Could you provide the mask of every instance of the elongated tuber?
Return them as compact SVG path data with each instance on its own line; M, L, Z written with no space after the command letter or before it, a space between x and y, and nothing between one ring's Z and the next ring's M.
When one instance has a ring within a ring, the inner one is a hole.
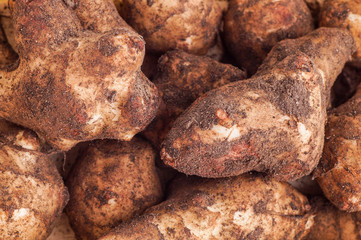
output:
M318 182L326 197L341 210L354 211L361 211L361 165L360 161L361 155L361 85L359 85L354 96L348 101L332 111L328 117L328 122L326 126L325 141L325 145L322 158L315 174Z
M309 174L317 164L321 156L324 139L324 128L326 117L326 105L331 86L342 69L345 62L350 59L355 48L352 37L347 30L327 28L321 28L299 39L282 41L275 46L253 78L232 83L208 92L199 98L177 119L162 145L161 155L164 162L182 172L192 175L198 175L204 177L222 177L238 175L245 172L253 170L269 173L279 180L293 180Z
M217 239L221 240L230 239L300 239L307 234L313 223L313 216L309 213L310 207L305 197L287 184L278 182L273 179L260 176L245 175L233 178L223 179L206 179L184 178L172 184L170 196L166 201L147 210L143 216L135 218L131 222L122 224L113 231L100 239L103 240L115 240L138 239L151 240L194 239L204 240Z
M159 102L158 94L154 85L146 79L140 69L144 54L144 42L141 36L134 32L117 14L115 7L110 0L100 3L94 0L68 1L69 7L63 1L53 0L46 1L40 0L31 1L25 0L11 1L12 15L15 27L20 61L18 65L9 70L0 72L1 79L0 116L13 122L32 129L43 139L49 142L55 149L68 150L78 142L100 138L111 138L129 140L138 132L145 128L155 115ZM104 13L109 14L103 18Z

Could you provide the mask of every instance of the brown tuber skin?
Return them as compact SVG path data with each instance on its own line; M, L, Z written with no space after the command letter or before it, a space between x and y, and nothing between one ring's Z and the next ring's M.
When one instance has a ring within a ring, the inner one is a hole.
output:
M300 239L307 234L313 223L313 216L308 213L310 209L307 199L288 184L279 182L267 177L246 175L233 178L219 179L182 178L172 184L170 196L166 201L147 210L143 216L135 218L130 222L121 225L99 240L134 240L139 239L148 240L195 239L204 240L217 239L221 240L232 239Z
M70 196L70 200L66 209L69 220L77 236L82 239L97 239L122 222L127 221L133 217L142 213L145 209L158 203L162 200L163 195L159 178L155 166L155 159L156 155L149 143L135 136L131 142L121 142L113 140L109 140L97 141L89 145L74 167L66 183L69 189Z
M352 64L358 67L361 67L361 27L360 23L361 15L361 0L325 0L320 12L319 21L319 26L330 27L335 27L348 29L351 33L355 40L357 50L353 56Z
M160 148L160 144L164 139L176 118L199 97L208 91L235 81L241 80L246 78L245 72L229 64L223 64L206 57L192 55L178 50L166 52L159 60L158 65L158 71L153 81L157 87L159 91L163 101L156 117L152 123L146 129L142 134L146 136L151 141L155 147Z
M309 9L303 0L261 0L257 1L249 0L230 0L228 10L225 16L224 25L224 38L228 51L236 60L238 66L246 69L249 74L253 75L266 57L268 53L276 43L284 39L301 37L313 30L313 20Z
M361 165L360 161L361 155L361 85L359 85L354 96L348 101L331 112L328 117L328 122L326 126L325 139L325 144L322 158L315 174L318 182L326 197L341 210L345 210L350 212L361 211Z
M222 15L222 11L215 0L187 0L183 1L175 0L160 0L156 1L150 0L124 0L121 12L127 23L135 29L139 34L143 36L147 44L147 50L158 53L164 53L169 50L178 49L191 53L200 55L204 55L211 46L214 45Z
M357 240L361 239L361 213L349 213L339 210L333 205L325 199L320 197L316 197L311 199L311 205L313 209L313 213L316 215L314 219L314 223L309 234L304 238L310 240Z
M229 84L217 89L210 91L199 98L174 122L173 126L162 145L161 156L165 163L186 174L207 177L224 177L238 175L252 170L269 173L277 179L287 181L293 180L309 174L317 164L321 156L324 138L324 126L326 118L326 108L330 88L340 72L345 62L350 59L355 47L352 37L346 30L327 28L321 28L303 37L295 40L284 40L276 45L265 60L259 71L253 78Z
M28 239L45 240L52 230L56 221L60 216L68 200L68 193L58 172L55 166L48 155L37 151L41 148L39 139L29 130L20 128L1 120L0 129L0 234L0 239ZM16 134L16 127L18 131Z
M49 142L55 149L68 150L78 142L100 138L112 138L124 140L129 140L138 132L144 129L154 117L159 104L158 92L153 84L149 82L140 70L144 55L144 42L141 36L134 32L117 14L114 4L109 0L99 3L93 0L79 0L72 2L74 6L74 11L62 1L54 0L21 0L10 3L16 32L16 38L20 60L17 65L0 72L1 79L0 116L15 123L31 128L42 138ZM107 13L107 17L102 16Z

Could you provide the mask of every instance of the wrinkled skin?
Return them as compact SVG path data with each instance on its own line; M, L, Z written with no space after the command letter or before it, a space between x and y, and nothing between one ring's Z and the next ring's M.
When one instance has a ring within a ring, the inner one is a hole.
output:
M199 97L208 91L235 81L241 80L246 78L245 72L229 64L223 64L209 58L188 54L178 50L168 52L161 57L158 62L158 71L153 81L157 87L159 91L163 101L158 111L157 116L151 124L146 129L143 133L153 144L155 147L160 148L160 144L164 139L176 118Z
M319 26L330 27L336 27L348 29L351 33L354 38L356 43L357 49L353 56L352 62L356 67L361 67L361 26L360 22L361 16L361 0L325 0L320 12L319 21Z
M328 117L328 122L326 126L325 141L325 145L322 158L315 174L317 180L325 195L328 199L340 209L352 212L357 211L361 211L361 165L360 161L361 155L361 85L359 85L354 96L348 101L331 112Z
M156 88L143 74L140 70L144 55L144 42L141 36L134 32L119 16L113 4L110 0L100 2L93 0L77 0L72 2L68 1L69 7L62 1L54 0L10 1L20 59L17 64L0 73L2 80L0 91L0 116L15 123L31 128L43 139L49 142L53 148L61 150L68 150L78 142L100 138L112 138L124 140L129 140L138 132L145 128L155 116L159 103L159 98Z
M131 142L121 142L113 140L106 140L93 142L84 151L78 160L66 182L70 195L70 199L66 209L69 220L77 236L81 239L97 239L122 222L127 221L133 217L142 213L145 209L158 203L162 200L163 194L160 181L155 168L155 159L156 155L149 143L135 136Z
M304 238L311 240L357 240L361 239L361 213L348 213L344 211L339 210L333 205L325 199L321 197L316 197L311 199L311 204L314 214L316 215L314 219L314 223L309 234Z
M310 12L303 0L262 0L258 1L248 0L231 0L224 21L224 35L225 45L230 53L236 60L238 66L246 69L249 74L253 75L266 57L268 53L276 43L284 39L301 37L313 30L313 20Z
M300 239L307 234L313 223L313 216L308 213L310 209L307 198L287 184L278 182L273 179L260 176L244 175L233 178L219 179L182 178L172 184L169 198L164 202L147 210L143 216L135 218L131 222L122 224L113 231L106 235L100 240L133 240L137 239L152 240L166 240L179 239L204 240L217 239L221 240L232 239Z
M186 174L207 177L224 177L238 175L252 170L266 172L270 174L279 180L287 181L294 180L310 173L316 166L321 156L324 139L324 128L326 117L326 107L328 103L330 89L337 76L341 71L345 62L350 59L355 47L351 35L343 29L321 28L303 37L295 40L284 40L277 44L270 53L257 73L253 78L232 83L206 93L196 100L174 123L165 140L162 144L161 157L166 164Z
M147 44L147 50L159 53L164 53L169 50L178 49L191 53L201 55L205 54L210 47L214 45L218 29L223 12L215 0L187 0L183 1L175 0L160 0L156 1L150 0L124 0L121 12L127 23L135 29L139 34L143 36Z
M58 172L55 166L47 154L39 152L41 148L39 139L29 130L21 128L5 122L1 121L0 128L0 234L0 239L30 239L45 240L52 230L56 221L60 216L68 200L68 193Z

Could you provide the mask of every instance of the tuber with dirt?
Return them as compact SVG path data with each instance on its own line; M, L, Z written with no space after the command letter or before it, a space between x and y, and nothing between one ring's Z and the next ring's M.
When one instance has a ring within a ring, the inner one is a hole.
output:
M198 98L174 123L162 145L161 154L163 161L168 165L186 174L207 177L225 177L238 175L253 170L267 173L279 180L288 181L310 174L317 164L322 154L324 138L324 127L326 119L326 107L329 101L330 89L337 76L341 71L345 62L351 59L351 54L355 51L354 41L349 32L345 30L332 28L320 28L305 36L294 40L290 39L279 42L272 50L254 77L247 80L238 81L210 91Z

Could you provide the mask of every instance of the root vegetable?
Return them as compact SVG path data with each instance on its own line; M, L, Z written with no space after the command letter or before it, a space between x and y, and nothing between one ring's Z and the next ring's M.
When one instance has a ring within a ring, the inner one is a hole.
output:
M260 176L245 175L227 179L206 179L184 178L172 184L170 196L166 201L147 210L143 216L135 218L131 222L122 224L113 231L104 236L100 240L135 239L154 240L163 239L167 240L176 239L220 239L300 239L307 234L313 223L312 214L308 213L310 209L307 198L287 184L278 182L273 179Z
M325 199L321 197L311 199L311 203L315 216L314 220L314 224L311 229L310 233L304 239L317 240L356 240L361 239L361 213L349 213L339 210L329 202Z
M263 0L259 1L245 0L230 0L228 10L225 16L224 25L224 38L227 48L232 56L236 59L238 66L246 69L249 74L253 75L274 45L281 40L289 38L298 38L312 31L313 27L313 20L309 9L303 0Z
M35 150L42 149L39 145L39 140L28 130L17 127L19 133L15 133L16 127L3 122L1 125L0 152L0 239L31 239L44 240L51 232L57 219L59 218L68 200L68 193L58 172L55 166L47 154L41 153Z
M143 74L140 70L144 55L144 40L128 26L117 14L114 4L109 0L101 3L91 0L68 1L69 7L62 1L55 0L45 1L35 1L22 0L11 2L12 14L16 32L16 38L20 60L18 65L7 71L0 71L2 82L0 104L0 116L15 123L31 128L43 139L49 142L55 149L68 150L78 142L100 138L112 138L124 140L129 140L138 132L144 129L154 117L159 104L158 94L156 88ZM77 7L71 10L72 4Z
M196 56L177 50L166 52L159 60L158 65L158 71L153 81L160 92L163 102L154 121L150 124L143 133L157 148L160 148L160 144L164 139L175 119L200 96L210 90L227 84L228 83L244 79L247 77L245 72L231 65L220 63L207 57Z
M162 191L160 181L155 168L155 153L149 143L135 136L131 142L120 142L112 140L97 141L89 145L77 162L66 183L69 189L70 197L66 212L69 217L70 222L77 236L82 239L96 239L108 232L113 228L123 222L127 221L136 215L140 214L147 208L156 204L162 200Z
M361 27L360 23L361 15L361 0L325 0L319 16L319 22L320 26L329 27L335 27L348 29L351 33L355 40L356 45L357 49L353 57L352 63L357 67L361 67Z
M327 28L321 28L299 39L282 41L275 46L266 59L256 75L250 79L236 82L208 92L196 100L174 123L162 145L161 155L164 162L182 172L187 174L205 177L222 177L238 175L252 170L269 173L279 180L291 181L309 174L317 164L321 156L324 139L324 128L326 117L326 108L330 89L337 76L341 71L345 62L350 59L355 48L352 37L347 30Z
M325 141L325 145L322 158L315 174L318 182L326 197L341 210L352 211L361 211L361 165L360 161L361 153L361 85L359 85L354 96L348 101L331 112L328 118L328 122L326 126Z
M215 0L188 0L184 1L170 0L151 1L143 0L123 0L122 14L129 25L133 27L139 34L143 36L147 44L147 50L158 53L164 53L169 50L178 49L195 54L204 55L211 46L214 45L222 14L221 9Z

